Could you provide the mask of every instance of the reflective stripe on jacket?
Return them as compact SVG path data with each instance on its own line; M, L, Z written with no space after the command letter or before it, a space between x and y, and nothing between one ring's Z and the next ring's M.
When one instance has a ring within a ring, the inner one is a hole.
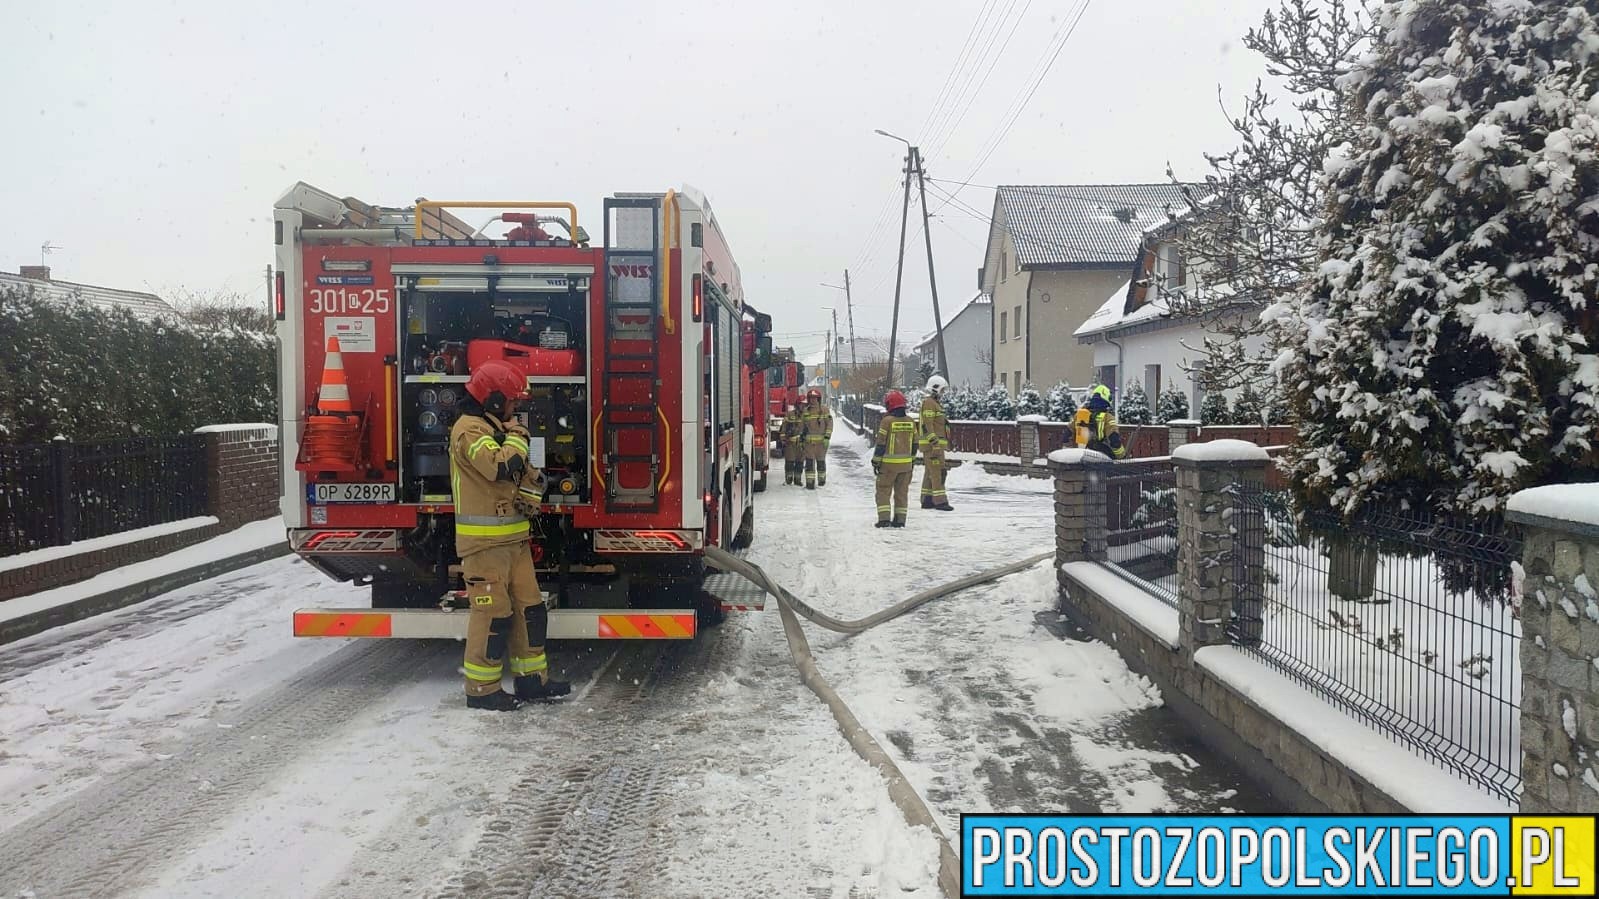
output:
M948 420L939 401L931 396L925 396L920 407L918 426L919 443L922 448L946 448L949 444L949 431Z
M803 429L806 440L812 442L822 442L830 439L833 425L832 417L825 407L819 407L805 410L803 421Z
M511 460L518 458L526 465L528 446L526 439L515 433L504 434L503 440L495 438L497 433L504 433L498 422L486 415L463 414L452 427L449 448L452 491L456 517L456 552L462 556L491 547L526 542L530 529L529 520L515 507L520 481L511 478Z
M877 432L874 454L886 465L913 463L915 455L917 423L903 415L887 414L881 418Z

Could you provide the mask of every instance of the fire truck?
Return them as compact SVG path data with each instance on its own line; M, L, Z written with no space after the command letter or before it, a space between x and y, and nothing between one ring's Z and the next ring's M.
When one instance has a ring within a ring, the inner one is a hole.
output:
M281 503L292 551L333 579L371 587L371 608L298 610L293 617L296 636L462 638L466 627L455 542L448 440L471 370L489 359L505 360L526 373L530 396L517 416L532 434L530 460L547 477L543 503L533 520L531 549L550 603L550 638L690 638L722 609L703 589L705 547L742 548L754 538L755 429L746 395L752 372L764 372L770 356L771 319L745 305L739 270L708 202L687 192L619 193L603 201L602 244L593 247L573 202L417 200L412 206L378 207L299 183L282 196L274 209L284 496Z
M780 433L783 420L789 405L801 405L801 367L792 348L776 348L771 354L769 365L764 374L768 400L767 405L768 429L774 433ZM781 440L773 440L771 444L770 457L783 459L784 449Z
M767 413L769 402L768 373L770 369L772 352L768 346L768 369L750 366L745 370L746 382L744 415L752 429L752 464L754 468L753 491L758 493L767 490L771 454L769 448L772 430ZM761 323L764 317L747 304L743 338L747 357L753 359L760 351L761 335L770 333L770 321L766 321L766 332L761 332Z

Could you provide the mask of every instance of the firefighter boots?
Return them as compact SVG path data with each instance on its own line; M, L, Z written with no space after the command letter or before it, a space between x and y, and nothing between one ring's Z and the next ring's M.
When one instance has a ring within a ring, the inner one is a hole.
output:
M895 528L901 528L905 527L906 522L904 518L896 518L891 521L891 526Z
M528 701L533 701L557 698L569 694L571 689L569 682L547 679L534 675L516 677L514 681L517 699Z
M934 509L935 507L931 496L926 494L921 496L921 508L926 509Z
M875 524L875 528L886 528L891 527L891 522L886 519L878 520Z
M521 705L521 701L513 694L501 690L485 695L469 695L465 698L468 709L495 711L501 712L517 710Z

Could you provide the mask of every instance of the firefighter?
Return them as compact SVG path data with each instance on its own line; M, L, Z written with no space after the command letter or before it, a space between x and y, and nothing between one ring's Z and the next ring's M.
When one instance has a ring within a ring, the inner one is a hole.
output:
M833 425L831 414L823 403L821 391L813 388L807 393L808 404L803 416L803 427L805 451L804 476L806 489L815 489L826 485L826 457L830 443Z
M907 399L899 390L889 390L884 399L885 414L879 422L872 464L876 477L877 527L905 527L909 487L913 473L917 438L917 424L907 416Z
M1083 407L1078 410L1074 418L1074 432L1076 444L1101 453L1113 459L1121 459L1127 457L1127 449L1119 433L1119 428L1112 410L1110 387L1102 384L1093 387Z
M802 482L805 456L804 415L796 404L788 404L780 433L785 470L785 484L799 486Z
M946 462L946 451L949 445L949 430L948 421L941 404L941 397L948 387L947 379L934 374L927 382L918 418L918 441L923 461L923 474L920 493L922 508L952 511L945 488Z
M542 501L541 473L529 469L529 433L511 417L527 389L525 376L507 362L494 359L476 367L465 388L470 398L462 401L462 414L451 429L449 450L457 546L470 609L463 667L468 708L502 711L516 710L522 700L546 699L568 694L570 684L550 679L545 645L549 618L535 574L529 545L530 523L525 511ZM515 688L514 695L501 689L507 656Z

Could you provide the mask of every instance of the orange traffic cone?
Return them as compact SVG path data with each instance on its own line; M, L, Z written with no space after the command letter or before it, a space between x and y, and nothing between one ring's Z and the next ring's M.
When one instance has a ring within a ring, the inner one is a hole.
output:
M316 407L307 418L296 468L303 470L326 472L350 471L359 467L360 440L362 421L354 412L344 370L340 345L337 337L328 337L322 384L319 388Z
M318 396L318 410L323 413L350 413L354 411L352 406L342 360L342 355L339 340L335 335L327 338L326 356L323 377Z

